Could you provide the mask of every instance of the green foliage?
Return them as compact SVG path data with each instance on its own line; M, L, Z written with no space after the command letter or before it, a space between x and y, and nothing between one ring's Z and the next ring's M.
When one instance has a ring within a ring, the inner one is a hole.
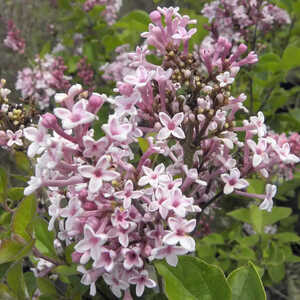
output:
M222 270L215 266L206 263L198 258L187 256L179 257L179 261L175 269L164 262L156 262L155 265L160 275L164 278L166 286L166 293L169 300L179 300L183 299L192 300L204 299L211 300L231 300L231 292Z
M36 240L36 246L39 251L44 254L49 256L56 257L56 253L54 247L54 242L55 234L53 231L49 231L48 228L48 224L45 220L40 217L36 217L34 220L34 229Z
M23 238L24 240L29 241L32 239L32 221L36 213L36 201L35 196L32 195L27 197L21 202L16 211L14 214L12 222L12 231L16 234Z
M222 300L266 300L266 295L259 275L253 263L249 262L248 265L240 267L232 272L226 279L222 271L219 267L209 264L197 258L189 256L184 256L179 258L179 261L175 269L164 262L156 262L155 264L156 268L165 281L165 290L169 300L185 299L192 300Z
M266 299L266 295L259 276L255 267L252 263L248 263L250 265L241 267L233 271L228 277L228 282L231 288L232 292L232 300L262 300Z
M8 286L11 290L16 296L18 300L23 300L27 298L27 292L26 288L23 274L22 265L21 263L16 263L11 267L7 273L7 282Z

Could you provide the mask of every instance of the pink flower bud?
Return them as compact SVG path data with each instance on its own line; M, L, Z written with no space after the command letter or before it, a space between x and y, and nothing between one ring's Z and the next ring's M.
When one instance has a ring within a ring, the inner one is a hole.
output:
M103 105L104 101L103 97L97 93L94 93L90 96L87 108L87 111L94 113L94 114L98 112L102 105Z
M88 195L88 191L86 189L82 189L84 190L81 190L79 194L79 198L81 201L85 201Z
M57 123L57 121L56 116L50 113L46 113L46 114L42 116L42 123L41 121L42 126L43 126L48 129L52 129L56 127Z
M83 208L84 209L88 211L96 210L97 209L97 205L93 202L89 201L85 201L87 202L84 202L82 206Z
M152 12L151 11L150 16L149 14L151 20L154 24L159 25L161 24L161 14L156 10Z
M6 134L5 132L1 130L0 133L0 146L5 146L7 142L8 139Z
M79 263L80 261L80 259L83 253L81 253L74 251L71 256L72 256L72 261L75 263Z
M127 83L118 83L117 86L120 93L125 96L129 97L133 92L133 86L131 84Z

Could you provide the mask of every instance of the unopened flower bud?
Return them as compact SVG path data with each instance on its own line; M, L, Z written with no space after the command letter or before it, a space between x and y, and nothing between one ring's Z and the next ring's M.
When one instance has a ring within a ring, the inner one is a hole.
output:
M133 90L133 86L131 84L127 83L118 83L117 86L120 93L121 94L128 97L132 94Z
M161 14L156 10L152 12L151 12L149 16L152 22L156 25L160 25L161 23Z
M191 112L188 116L190 121L194 122L195 120L195 115L192 113Z
M179 103L177 102L173 102L172 105L172 109L174 113L179 112Z
M213 89L211 86L207 85L205 87L204 85L203 91L204 93L211 94L211 93Z
M42 126L43 126L48 129L52 129L57 126L57 121L56 116L50 113L47 113L42 116L42 123L41 121Z
M86 189L82 189L84 190L81 190L79 194L79 198L81 201L85 201L88 195L88 191Z
M99 111L102 106L104 102L105 101L101 95L97 93L94 93L90 96L87 108L87 111L91 112L95 114Z
M161 125L159 122L156 122L154 126L155 131L156 130L160 130L162 126Z
M80 261L80 259L83 254L84 253L80 253L76 251L75 251L71 254L72 260L74 263L79 263Z
M223 103L224 98L223 93L222 95L221 93L216 96L216 97L218 101L220 104Z
M97 205L93 202L89 201L85 201L82 205L83 209L88 211L92 211L97 209Z

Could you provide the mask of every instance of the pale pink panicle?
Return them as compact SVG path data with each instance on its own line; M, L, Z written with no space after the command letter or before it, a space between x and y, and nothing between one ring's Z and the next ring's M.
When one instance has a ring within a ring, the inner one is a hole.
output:
M5 46L6 46L11 49L15 52L17 52L20 54L24 54L25 48L26 47L25 40L21 37L21 33L19 29L18 29L12 19L7 22L7 35L4 41Z

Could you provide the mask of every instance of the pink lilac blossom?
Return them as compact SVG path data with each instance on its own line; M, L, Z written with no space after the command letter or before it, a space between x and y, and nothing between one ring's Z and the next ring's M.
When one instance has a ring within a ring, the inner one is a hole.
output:
M224 37L236 43L244 41L249 42L252 38L255 31L258 31L264 34L286 24L290 24L291 20L287 12L273 4L269 3L271 1L254 1L232 0L216 0L205 4L202 10L203 15L207 17L210 25L207 27L211 33L208 37L205 38L204 43L208 46L212 46L220 36Z
M100 5L105 7L104 11L101 14L106 21L109 25L113 25L115 22L117 18L117 14L119 11L122 5L122 0L86 0L85 4L84 2L83 8L85 11L89 11L94 8L94 6Z
M159 8L150 15L153 24L149 25L149 32L142 35L147 39L146 48L137 48L136 53L131 55L139 63L131 74L124 77L119 83L120 96L110 98L94 93L85 100L81 85L72 86L67 94L57 94L55 98L61 106L55 109L54 114L45 114L30 140L35 144L38 131L48 141L39 148L33 146L30 155L35 152L37 157L36 171L24 191L27 195L42 187L47 189L49 200L50 231L59 222L58 238L67 244L74 242L73 261L79 264L78 271L82 273L82 283L90 286L91 296L96 294L96 281L102 277L115 295L130 297L130 285L135 285L136 295L140 298L146 288L153 288L157 285L147 272L154 269L150 262L155 259L165 259L171 266L176 266L179 256L195 251L194 233L199 230L197 222L201 207L219 195L233 194L262 200L261 209L271 209L276 187L267 185L265 194L257 195L249 194L246 190L252 177L261 174L268 175L283 165L292 169L299 161L288 142L280 143L269 135L262 112L252 116L239 127L235 124L236 113L246 111L243 105L246 95L232 96L229 83L224 85L218 76L227 72L234 79L240 68L257 60L255 53L250 53L244 58L240 57L248 48L244 45L234 50L231 43L225 38L219 38L213 51L202 48L201 55L186 52L187 34L190 30L186 25L195 23L186 16L181 16L176 8ZM109 101L114 111L101 127L105 136L98 140L94 137L93 123L104 101ZM148 45L157 47L164 56L160 67L144 60ZM140 155L132 150L142 143L144 152Z
M19 29L18 30L13 20L9 20L7 23L7 35L4 41L5 46L6 46L11 49L15 52L17 52L20 54L24 54L25 48L26 47L25 40L21 37L21 33Z
M77 68L77 76L81 79L83 84L88 87L92 87L93 82L94 78L94 72L90 64L88 63L86 58L82 58L78 63Z
M35 60L35 67L31 69L32 68L25 68L21 71L18 72L18 76L16 84L16 89L21 91L22 98L32 98L41 109L47 108L49 106L51 97L55 95L55 90L60 89L66 90L70 85L70 78L64 74L67 68L64 63L63 59L60 57L55 57L47 53L43 58L37 57Z

